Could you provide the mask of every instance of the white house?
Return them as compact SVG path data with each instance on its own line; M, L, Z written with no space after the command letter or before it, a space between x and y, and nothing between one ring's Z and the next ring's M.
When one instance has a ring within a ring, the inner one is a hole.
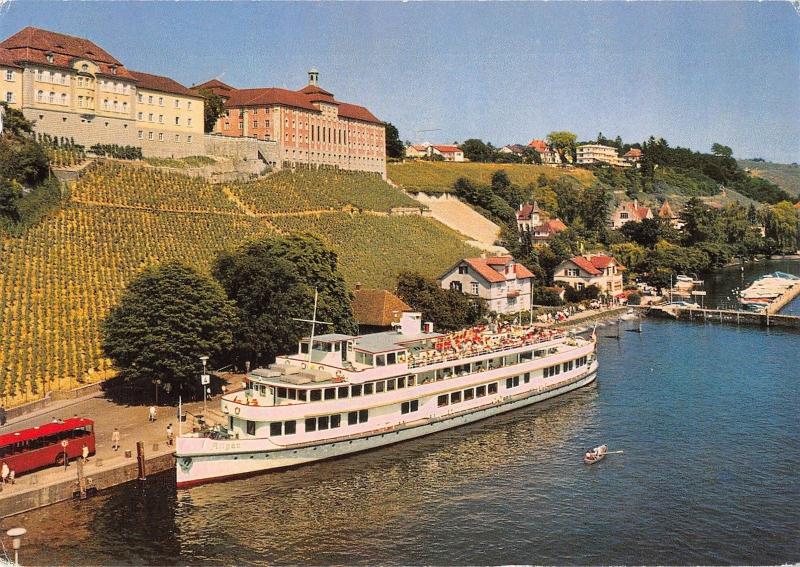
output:
M598 144L585 144L577 147L577 164L593 164L602 162L621 167L630 167L632 164L619 157L617 148Z
M612 213L611 218L611 225L613 229L618 229L629 222L640 222L646 219L653 219L654 217L651 208L644 206L639 206L637 198L633 201L621 202Z
M485 258L465 258L454 265L438 279L442 288L456 290L485 299L490 310L499 313L513 313L529 310L534 276L526 267L518 263L510 255Z
M444 158L445 161L458 162L464 162L464 154L462 150L456 146L452 145L431 145L430 148L432 155L438 155Z
M583 289L591 285L596 285L601 291L612 297L619 297L623 291L623 283L622 272L626 269L612 257L604 254L577 256L561 262L554 271L554 281L563 282L578 290Z

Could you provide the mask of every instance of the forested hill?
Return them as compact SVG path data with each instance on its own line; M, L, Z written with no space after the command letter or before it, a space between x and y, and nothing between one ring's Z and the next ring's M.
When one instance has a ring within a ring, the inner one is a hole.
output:
M797 163L789 164L774 163L758 160L738 160L737 162L742 169L749 170L752 176L765 179L775 184L796 198L800 198L800 167Z

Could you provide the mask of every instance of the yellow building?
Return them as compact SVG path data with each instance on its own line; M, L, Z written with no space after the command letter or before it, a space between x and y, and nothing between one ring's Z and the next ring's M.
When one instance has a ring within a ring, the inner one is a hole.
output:
M116 144L142 147L144 155L177 156L204 154L203 129L203 99L171 79L130 71L118 60L89 40L31 27L27 27L0 43L0 77L3 81L3 99L34 122L36 131L58 137L72 138L77 143L89 147L95 144ZM151 98L173 106L167 108L141 103ZM153 123L147 121L151 113L156 117ZM153 136L152 145L149 139L151 131Z

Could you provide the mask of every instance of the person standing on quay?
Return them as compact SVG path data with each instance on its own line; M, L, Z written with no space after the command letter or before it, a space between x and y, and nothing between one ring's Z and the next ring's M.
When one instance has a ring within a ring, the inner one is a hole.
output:
M167 427L167 442L169 446L173 446L173 441L174 435L172 425L170 422Z
M2 464L1 471L0 469L0 474L2 478L2 484L4 485L8 481L9 473L10 475L10 470L5 460Z
M111 437L112 444L112 448L115 452L119 449L120 439L120 433L118 429L119 428L114 428L114 430Z
M156 407L154 406L150 406L149 411L149 421L153 423L156 419Z
M89 450L87 445L83 443L82 452L82 460L85 464L88 460L89 454Z

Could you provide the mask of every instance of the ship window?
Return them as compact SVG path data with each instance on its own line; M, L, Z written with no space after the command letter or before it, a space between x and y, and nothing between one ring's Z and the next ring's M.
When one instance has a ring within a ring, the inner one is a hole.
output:
M376 393L380 393L384 391L385 386L385 382L381 381L375 383L375 391Z
M349 395L349 388L348 386L338 387L338 398L347 398Z
M274 422L270 423L270 436L278 436L282 435L282 422Z
M316 431L316 418L306 418L305 423L305 431L307 432L311 432Z
M494 383L490 383L488 386L488 394L496 394L498 391L498 384L499 383L495 382Z
M386 383L386 387L387 391L391 391L395 390L396 383L395 379L388 379Z
M511 379L510 377L506 379L506 388L509 389L513 387L512 377Z
M365 395L371 395L373 392L373 384L364 384L363 388L364 394Z
M450 395L450 401L452 404L461 402L461 393L460 391L458 392L452 392Z
M310 391L310 401L320 401L321 399L321 390L317 389Z
M255 435L256 425L254 421L247 420L246 423L246 433L249 435Z
M284 434L287 435L295 434L296 432L296 421L292 420L293 421L288 421L284 422Z
M338 428L340 427L341 419L341 415L339 414L335 414L330 416L330 427L333 428Z
M563 371L566 372L569 370L569 366L568 362L564 362L563 365Z
M396 353L388 353L386 356L386 361L388 365L396 364Z
M533 355L532 351L525 351L527 352L520 353L520 361L528 361L532 360L533 356Z
M297 399L301 401L307 401L307 391L305 390L298 390L297 395Z
M401 414L405 414L418 411L418 400L410 400L412 401L403 402L401 405Z
M534 357L539 358L545 356L545 350L535 350L534 353Z
M409 375L407 378L407 384L410 388L411 387L415 385L415 376L413 375Z
M324 399L326 400L330 400L335 399L336 395L336 388L326 388L324 392Z
M406 377L400 377L398 378L397 379L397 388L400 389L405 387L406 383Z
M318 430L327 430L329 427L329 417L327 416L321 416L317 418L317 424Z
M300 353L303 354L308 354L309 350L309 343L307 342L302 342L300 345Z
M530 381L530 372L524 374L524 381L525 383L529 383Z
M472 400L474 397L474 390L472 389L468 389L464 391L464 399L465 401Z
M361 396L362 390L362 386L360 385L353 385L351 388L351 396L353 397L357 397Z
M277 390L277 397L280 398L287 398L287 389L284 387L278 387Z
M358 423L358 413L354 411L348 413L348 425L354 425Z
M361 410L360 409L358 413L359 415L359 421L360 423L364 423L368 421L369 413L369 411L365 409Z
M296 400L297 398L297 390L293 389L287 389L287 398L291 400Z
M486 386L480 386L476 388L476 397L484 397L486 394Z
M381 354L377 355L376 356L376 366L385 366L386 362L385 359L385 355Z

